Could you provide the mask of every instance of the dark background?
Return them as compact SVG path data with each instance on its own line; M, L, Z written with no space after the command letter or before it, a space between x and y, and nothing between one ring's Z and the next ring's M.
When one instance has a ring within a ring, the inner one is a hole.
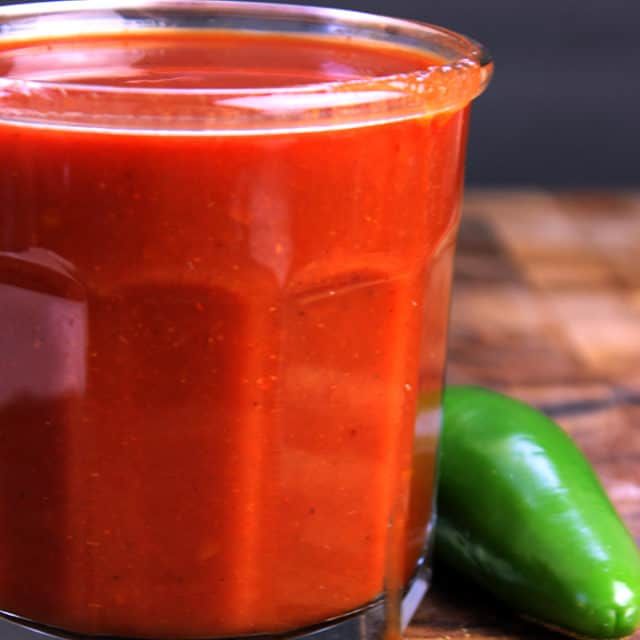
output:
M299 4L332 6L423 20L451 28L476 38L492 51L496 64L495 77L487 92L477 101L473 114L468 167L469 183L492 185L591 187L640 187L640 29L640 0L298 0Z
M478 99L473 113L468 170L469 182L474 184L591 187L640 187L640 0L328 0L309 2L302 0L299 4L321 4L423 20L448 27L474 37L489 47L496 61L495 76L487 92Z

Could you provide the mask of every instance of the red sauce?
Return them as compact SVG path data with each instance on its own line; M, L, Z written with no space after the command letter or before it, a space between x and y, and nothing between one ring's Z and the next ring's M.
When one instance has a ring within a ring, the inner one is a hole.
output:
M386 584L406 581L416 567L430 515L437 419L413 433L418 385L430 389L437 414L445 346L452 245L459 207L466 109L374 125L246 135L189 135L0 123L0 610L77 632L156 637L194 637L291 630L348 612L377 598ZM36 43L12 73L27 78L46 78L116 86L201 87L283 86L412 71L436 62L418 51L349 41L220 34L183 37L150 33L134 36L94 36L75 43Z

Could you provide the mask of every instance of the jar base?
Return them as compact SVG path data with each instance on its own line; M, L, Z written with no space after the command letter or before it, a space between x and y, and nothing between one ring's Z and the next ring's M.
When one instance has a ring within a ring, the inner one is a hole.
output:
M370 604L346 615L306 628L280 634L262 635L248 635L231 638L215 637L201 640L380 640L385 637L388 617L387 610L387 599L382 596ZM79 634L41 625L6 612L0 612L0 637L12 640L151 640L131 637ZM416 572L406 589L402 599L399 619L404 630L417 610L430 585L431 571L423 565Z

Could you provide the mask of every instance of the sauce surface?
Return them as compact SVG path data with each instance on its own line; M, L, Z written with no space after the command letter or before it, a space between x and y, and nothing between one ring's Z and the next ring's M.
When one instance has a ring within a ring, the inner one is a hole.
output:
M116 37L112 35L90 35L82 37L50 39L38 42L23 41L0 53L4 77L35 81L133 88L200 89L276 89L328 82L337 82L375 78L422 71L443 61L437 58L430 58L416 49L404 48L381 42L374 47L358 40L318 36L307 37L225 31L218 31L213 35L205 30L164 31L149 30L133 32Z
M251 136L156 136L0 122L0 557L0 610L77 632L147 637L195 637L288 631L351 611L376 599L387 585L403 585L416 568L430 517L440 389L444 362L453 241L458 218L467 111L463 109L373 126ZM269 87L403 72L437 62L418 52L351 41L212 33L190 41L176 34L91 36L76 42L28 43L0 53L5 75L41 80L143 87ZM416 395L420 386L432 393L433 416L415 427Z

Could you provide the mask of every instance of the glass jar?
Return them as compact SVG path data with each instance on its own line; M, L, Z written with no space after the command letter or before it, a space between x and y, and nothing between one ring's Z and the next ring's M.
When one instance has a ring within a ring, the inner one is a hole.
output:
M425 592L453 255L460 210L469 104L486 86L492 67L484 49L466 38L433 26L345 11L238 2L160 0L149 2L65 2L0 8L0 406L0 610L17 623L63 633L161 639L280 634L372 638L400 632Z

